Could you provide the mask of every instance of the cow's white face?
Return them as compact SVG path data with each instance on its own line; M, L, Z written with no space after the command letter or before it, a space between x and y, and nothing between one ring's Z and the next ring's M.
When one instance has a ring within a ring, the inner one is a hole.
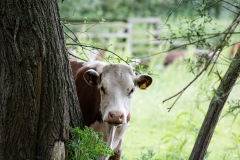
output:
M103 120L111 125L118 125L123 123L127 123L127 117L130 111L130 108L132 100L133 93L135 89L135 80L136 76L132 68L126 65L112 64L113 65L108 65L103 68L103 71L101 75L101 81L99 85L101 96L101 111L103 116Z
M152 78L147 75L143 75L138 77L135 73L132 67L122 64L111 64L109 65L105 65L99 68L99 67L95 70L91 69L87 71L84 75L84 79L88 82L89 85L97 85L100 90L101 98L101 112L103 117L103 121L108 123L111 126L119 126L123 124L128 122L130 117L130 108L134 91L136 86L142 89L146 89L152 82Z

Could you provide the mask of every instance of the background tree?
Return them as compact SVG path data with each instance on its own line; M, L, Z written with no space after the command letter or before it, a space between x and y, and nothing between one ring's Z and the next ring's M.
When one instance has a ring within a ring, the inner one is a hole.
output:
M239 48L228 69L224 76L220 80L220 84L213 97L210 104L209 105L209 109L206 115L203 123L192 151L190 158L192 160L198 159L199 160L204 159L205 154L206 156L208 146L211 140L215 128L217 124L223 108L231 91L239 76L240 70L240 48Z
M78 102L67 55L64 41L63 30L61 26L58 9L56 1L41 0L37 1L24 1L2 0L0 3L0 62L0 159L64 159L66 155L66 143L69 137L69 124L74 127L77 126L83 127L81 112Z

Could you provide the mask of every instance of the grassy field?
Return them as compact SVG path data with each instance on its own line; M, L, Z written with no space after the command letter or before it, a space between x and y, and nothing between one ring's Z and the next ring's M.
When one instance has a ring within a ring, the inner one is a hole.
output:
M151 159L150 157L154 154L153 159L173 160L184 159L188 159L207 110L213 94L213 87L217 88L218 84L216 75L208 76L206 74L202 77L189 88L186 91L175 105L169 113L167 108L171 106L173 102L173 99L163 104L163 100L175 94L188 84L193 79L194 75L187 72L186 66L180 60L178 62L163 70L155 70L155 73L159 75L159 77L155 77L152 86L145 91L137 90L134 96L133 103L131 110L131 123L129 128L126 133L124 143L123 151L122 155L124 160L143 159ZM213 160L220 159L235 160L240 158L240 128L239 126L240 118L234 119L234 116L230 115L223 116L229 108L230 103L226 103L220 119L213 136L208 149L208 154L205 159ZM228 100L235 100L240 98L240 86L236 84ZM216 67L224 75L227 65L218 64Z

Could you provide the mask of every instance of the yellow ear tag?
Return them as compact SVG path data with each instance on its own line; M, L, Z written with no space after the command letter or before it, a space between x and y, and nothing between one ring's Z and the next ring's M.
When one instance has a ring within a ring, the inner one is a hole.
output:
M144 83L139 87L142 89L146 89L146 83Z

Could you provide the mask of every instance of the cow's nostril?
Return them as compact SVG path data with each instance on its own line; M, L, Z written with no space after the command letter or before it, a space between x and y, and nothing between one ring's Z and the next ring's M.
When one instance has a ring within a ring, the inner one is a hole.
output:
M109 116L110 118L114 118L114 114L111 112L109 112Z
M123 114L119 117L122 119L123 118Z

